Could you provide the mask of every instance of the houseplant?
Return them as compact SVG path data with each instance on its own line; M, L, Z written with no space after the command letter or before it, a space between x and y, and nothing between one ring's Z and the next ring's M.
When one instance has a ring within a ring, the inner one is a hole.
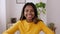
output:
M42 2L38 2L40 3L36 3L36 6L38 11L38 15L40 15L40 11L41 12L45 14L46 13L46 9L45 8L46 4Z

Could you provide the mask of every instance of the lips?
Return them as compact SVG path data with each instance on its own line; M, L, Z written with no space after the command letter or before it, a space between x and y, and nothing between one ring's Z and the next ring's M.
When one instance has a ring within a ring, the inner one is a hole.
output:
M28 15L27 14L28 18L32 18L32 15Z
M33 15L28 15L29 18L33 17L31 16Z

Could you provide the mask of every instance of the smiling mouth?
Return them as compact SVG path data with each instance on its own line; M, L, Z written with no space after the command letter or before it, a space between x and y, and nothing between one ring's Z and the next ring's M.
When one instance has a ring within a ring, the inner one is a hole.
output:
M31 16L33 15L28 15L29 18L33 17Z

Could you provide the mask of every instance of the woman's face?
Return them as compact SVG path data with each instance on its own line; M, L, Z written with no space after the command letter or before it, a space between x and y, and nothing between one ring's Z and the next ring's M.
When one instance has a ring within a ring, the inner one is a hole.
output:
M34 10L32 6L28 5L28 7L27 5L24 11L24 16L25 16L27 20L32 20L33 17L34 19L35 13L34 15Z

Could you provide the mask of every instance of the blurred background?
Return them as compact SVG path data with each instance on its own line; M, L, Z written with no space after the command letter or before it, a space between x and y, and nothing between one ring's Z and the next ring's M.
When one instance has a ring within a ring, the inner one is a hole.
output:
M3 31L5 31L7 28L9 28L10 26L12 26L13 23L15 23L16 21L19 20L20 17L21 16L21 12L24 5L24 4L28 2L33 2L37 6L36 4L39 4L40 2L45 3L45 8L41 8L41 7L38 8L38 6L37 9L39 9L38 12L41 12L38 14L38 18L43 20L46 25L49 25L51 23L53 24L51 27L53 26L54 29L55 29L55 33L58 34L60 33L60 23L59 22L60 22L60 4L59 3L60 3L60 0L0 0L0 34L2 34ZM15 34L19 34L19 32L16 32ZM44 34L43 32L41 34ZM57 27L55 28L55 27ZM44 10L45 9L45 10ZM54 25L54 26L53 25Z

